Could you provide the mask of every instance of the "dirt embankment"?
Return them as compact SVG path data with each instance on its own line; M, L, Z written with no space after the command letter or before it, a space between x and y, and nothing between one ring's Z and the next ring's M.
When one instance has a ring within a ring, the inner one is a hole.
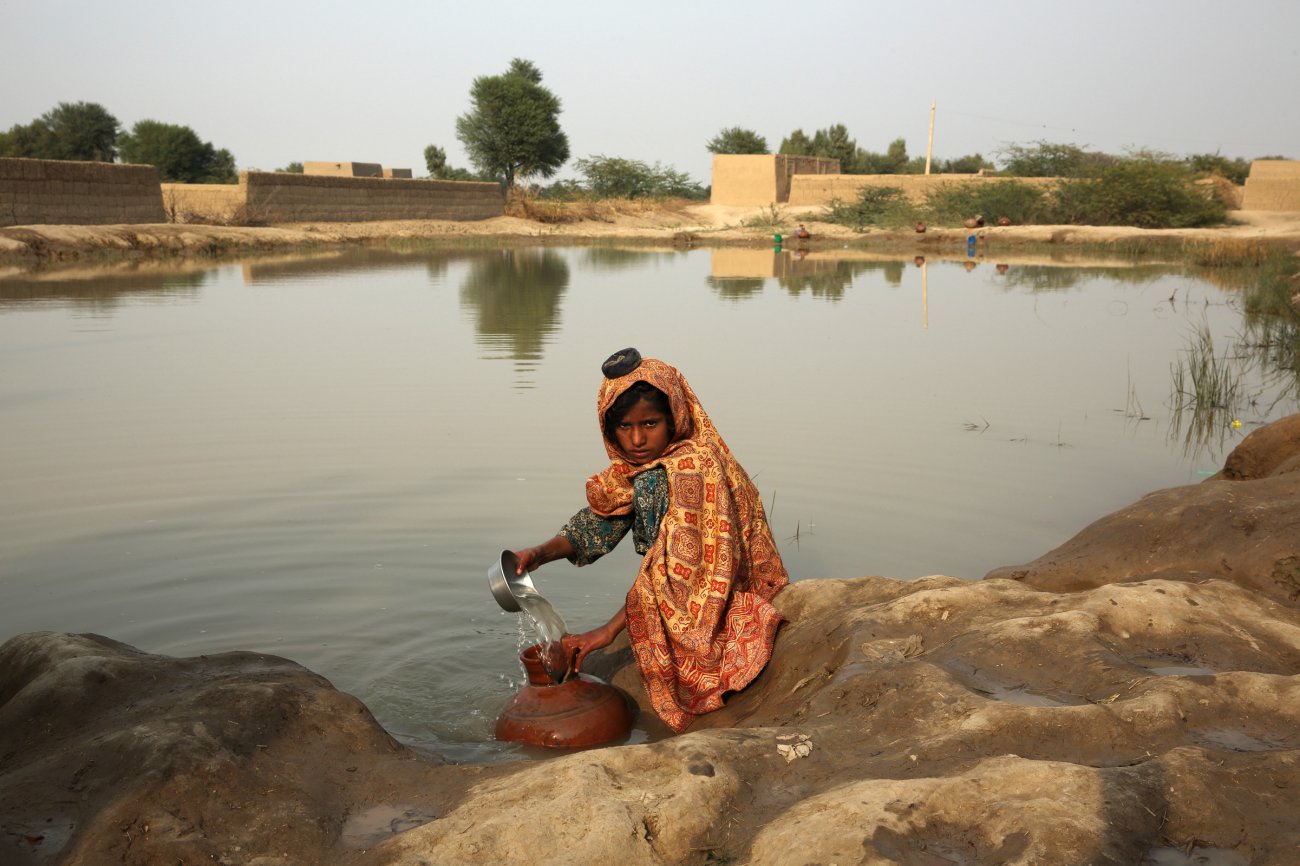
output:
M86 226L43 225L0 228L0 260L14 268L74 259L155 256L209 256L292 248L376 243L499 239L511 242L564 243L628 241L678 247L696 245L767 244L780 232L793 244L790 232L801 220L813 234L804 244L810 252L845 245L886 245L920 253L960 255L971 229L934 227L923 234L907 231L872 231L861 233L819 220L823 207L764 209L701 204L632 213L612 212L599 218L557 225L508 216L473 222L427 220L353 223L310 223L255 227L236 227L178 224ZM1219 239L1256 239L1300 247L1300 213L1234 212L1232 224L1221 228L1150 230L1121 227L1056 226L992 226L974 230L983 241L1011 247L1033 245L1105 245L1137 240L1203 241Z

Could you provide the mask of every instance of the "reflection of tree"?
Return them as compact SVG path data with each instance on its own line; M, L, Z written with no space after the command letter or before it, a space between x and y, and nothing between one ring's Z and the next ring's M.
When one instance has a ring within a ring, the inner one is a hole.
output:
M835 301L842 299L846 289L852 284L852 275L845 269L836 268L836 270L818 273L791 274L778 278L779 285L795 298L806 292L813 298Z
M460 291L461 306L477 313L478 343L485 348L501 350L516 361L540 359L547 338L559 328L559 303L570 281L569 266L562 256L550 249L505 249L472 262Z
M707 285L716 292L722 299L736 301L743 300L762 293L766 281L761 278L723 278L708 276L706 280Z
M881 271L886 281L892 285L900 285L906 264L901 260L878 261L828 260L805 259L792 263L779 278L780 285L792 296L796 297L806 292L813 298L834 301L841 300L857 275L871 271Z
M663 256L664 252L658 251L633 250L607 247L591 247L584 251L584 265L592 271L609 272L633 269L644 266L650 256Z
M1084 267L1073 265L1060 267L1056 266L1025 264L1017 264L999 272L1000 278L997 282L1006 288L1027 288L1033 291L1062 291L1074 288L1082 281L1102 277L1118 283L1137 284L1148 282L1169 273L1169 267L1162 265L1142 265L1127 267Z

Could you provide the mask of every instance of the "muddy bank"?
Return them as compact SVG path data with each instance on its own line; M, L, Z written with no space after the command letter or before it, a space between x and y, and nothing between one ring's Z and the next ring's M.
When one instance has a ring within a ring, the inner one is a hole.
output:
M1294 569L1300 552L1300 415L1251 433L1206 483L1158 492L1093 524L1057 551L974 582L939 575L906 582L880 576L796 582L776 599L789 618L769 668L750 688L681 736L494 767L454 766L393 741L360 703L291 661L247 652L183 659L149 655L102 637L33 632L0 646L0 861L17 864L415 864L419 863L824 864L1294 864L1300 828L1300 615ZM645 704L636 672L617 645L602 658L606 674Z
M860 233L818 220L823 208L779 208L779 222L773 223L770 209L693 205L680 208L624 214L612 213L603 219L553 225L509 216L470 222L436 220L351 223L313 223L256 227L232 227L179 224L96 226L29 226L0 228L0 263L16 270L66 261L231 256L270 251L384 243L435 243L504 241L522 243L600 243L624 240L676 248L693 245L770 244L775 231L788 230L802 220L814 235L804 245L811 252L849 246L887 246L908 254L962 253L970 231L962 228L930 228L923 236L911 231L872 231ZM1147 230L1121 227L1056 226L988 227L974 231L984 243L1008 248L1048 245L1118 245L1138 241L1173 243L1222 239L1256 239L1300 248L1300 214L1237 211L1232 213L1233 225L1210 229Z

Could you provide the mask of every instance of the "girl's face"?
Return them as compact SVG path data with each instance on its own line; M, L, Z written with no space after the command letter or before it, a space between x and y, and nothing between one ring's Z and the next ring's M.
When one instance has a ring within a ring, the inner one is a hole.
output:
M617 444L629 461L635 465L644 465L660 457L669 445L669 420L662 411L656 409L647 401L643 399L632 407L614 429Z

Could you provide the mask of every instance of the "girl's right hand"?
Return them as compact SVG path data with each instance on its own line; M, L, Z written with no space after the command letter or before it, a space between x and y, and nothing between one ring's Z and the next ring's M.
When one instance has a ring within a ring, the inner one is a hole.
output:
M575 551L570 541L562 535L558 535L539 545L514 552L518 562L516 574L521 576L527 571L534 570L542 565L559 559L573 556Z
M522 549L514 552L517 560L516 575L522 575L539 567L546 561L543 557L541 546Z

